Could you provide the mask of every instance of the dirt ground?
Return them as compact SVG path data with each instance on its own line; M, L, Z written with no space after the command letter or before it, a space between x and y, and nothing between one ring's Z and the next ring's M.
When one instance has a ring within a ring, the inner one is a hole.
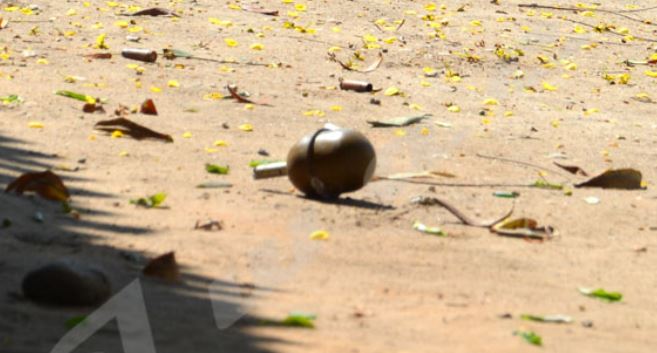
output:
M9 22L0 31L0 98L18 94L23 102L0 102L0 187L24 172L51 169L67 184L80 220L62 212L60 204L29 195L0 194L0 219L12 222L0 232L0 352L48 352L67 332L66 320L94 310L44 307L21 298L21 279L32 268L65 257L99 266L107 272L116 293L139 277L157 352L528 352L652 352L657 344L657 226L655 93L657 69L645 63L657 51L654 25L637 19L657 20L652 1L642 0L599 4L607 13L573 2L541 1L541 5L581 8L580 12L519 7L520 1L382 1L260 1L254 4L280 13L277 17L250 11L246 1L1 1L0 16ZM283 160L293 142L329 122L362 131L376 147L378 176L404 172L439 171L455 175L407 182L376 181L334 203L306 199L284 178L253 181L249 161L261 159ZM486 229L464 226L443 208L413 205L410 199L419 195L444 198L475 218L497 218L514 205L514 216L533 218L556 229L554 237L544 242L498 236ZM113 137L94 129L95 122L112 118L119 104L131 107L152 97L160 115L129 114L127 118L173 137L174 143ZM641 171L648 188L634 191L571 187L583 178L554 167L553 161L581 167L592 175L610 168L634 168ZM182 271L182 283L170 284L142 276L140 270L149 258L174 250ZM182 58L145 63L120 57L121 48L179 49L213 61ZM111 322L74 351L121 352L121 328ZM316 314L315 330L263 324L298 311ZM61 89L107 99L104 113L82 113L82 102L54 94ZM432 118L403 128L371 128L368 120L427 114ZM340 78L367 80L382 92L358 93L336 89ZM622 292L623 301L611 303L581 295L579 286ZM160 192L168 196L162 207L145 210L128 201ZM371 73L348 71L330 59L328 52L363 69L383 54L383 63ZM572 316L573 323L559 324L521 320L521 314ZM250 93L255 106L225 99L229 82ZM154 6L175 10L179 17L120 16ZM446 238L420 233L411 227L416 220L446 230ZM532 331L542 337L543 348L534 347L514 333ZM195 222L221 220L221 231L194 230ZM528 187L541 177L568 190L550 190ZM207 174L205 163L230 165L229 175ZM514 201L493 196L494 191L516 191L521 195ZM227 182L233 186L215 189L196 188L202 182ZM309 235L320 228L330 232L327 240L310 240ZM88 59L85 54L112 53L112 59ZM104 33L106 49L94 48ZM625 60L644 62L630 67Z

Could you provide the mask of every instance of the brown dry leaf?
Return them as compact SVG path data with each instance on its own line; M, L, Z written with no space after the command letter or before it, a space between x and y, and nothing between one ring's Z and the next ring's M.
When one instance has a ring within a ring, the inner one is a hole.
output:
M349 65L339 60L335 54L336 53L330 53L328 54L331 61L337 62L341 67L345 69L350 71L354 71L364 73L368 73L374 71L380 66L383 61L383 55L380 51L379 54L378 59L371 64L366 68L362 70L357 69L353 68Z
M223 225L222 225L221 221L214 220L210 220L203 222L199 220L197 220L194 229L197 230L201 230L210 231L214 230L219 231L223 229Z
M575 187L598 187L608 189L621 189L630 190L643 189L644 185L642 183L642 175L640 171L627 168L629 169L611 169L586 181L575 185Z
M110 59L112 58L112 54L110 53L92 53L94 54L89 54L84 56L85 58L90 59Z
M179 267L176 261L175 256L175 252L170 252L159 256L153 259L145 266L143 270L143 274L147 276L160 278L165 280L174 282L179 280L180 274Z
M238 87L234 85L227 85L226 87L230 94L233 99L240 103L251 104L255 104L259 105L270 106L269 104L256 102L243 96L238 93Z
M169 16L180 17L179 15L169 10L163 8L155 7L154 8L150 8L142 10L136 12L131 14L126 14L129 16Z
M94 127L95 129L111 133L117 130L124 134L132 137L137 140L147 139L149 138L163 140L161 141L172 143L174 139L169 135L163 134L152 130L131 121L125 118L117 118L115 119L105 120L97 123Z
M158 115L158 113L155 105L153 100L151 99L147 99L141 104L140 111L142 114L151 115Z
M8 24L9 21L7 19L3 18L0 15L0 30L6 28Z
M20 195L27 191L31 191L35 192L40 196L46 199L56 201L67 201L70 197L69 192L59 177L51 171L44 171L46 172L24 173L6 187L5 192L14 192Z
M499 235L513 237L526 238L544 240L551 238L554 231L551 226L545 226L539 227L537 220L526 218L519 218L517 219L510 219L504 220L494 225L490 229L491 231Z
M553 162L556 166L567 171L568 172L575 175L588 176L588 173L578 166L574 166L561 164L557 162Z
M268 10L263 8L259 6L246 6L242 8L244 9L243 10L250 12L266 15L271 16L278 16L280 11L276 10Z
M101 103L85 103L83 106L83 112L88 113L93 113L97 112L104 113L105 111Z

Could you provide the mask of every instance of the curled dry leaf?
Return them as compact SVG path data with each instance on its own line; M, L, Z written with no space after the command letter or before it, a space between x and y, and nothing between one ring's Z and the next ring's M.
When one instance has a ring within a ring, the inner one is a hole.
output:
M430 114L425 114L423 115L417 116L399 117L380 121L368 120L367 122L373 127L402 127L418 123L433 116Z
M578 188L585 187L596 187L608 189L620 189L631 190L642 189L645 187L642 183L642 175L640 171L633 169L610 169L601 174L581 183L574 185Z
M0 16L0 30L6 28L8 25L9 20L8 22L8 20Z
M263 105L267 106L270 104L256 102L243 96L238 93L238 86L228 84L226 87L230 94L233 99L240 103L251 104Z
M170 252L159 256L153 259L146 265L142 271L144 275L158 278L173 282L178 281L180 276L179 266L176 261L174 252Z
M545 240L551 238L554 231L551 226L545 226L539 227L537 221L529 218L520 218L514 219L504 220L492 226L490 229L493 233L504 236Z
M101 113L105 113L105 111L101 103L85 103L82 108L83 112L88 113L93 113L97 112Z
M155 105L153 100L151 99L147 99L141 104L140 111L142 114L151 115L158 115L158 113Z
M350 65L339 60L335 54L336 53L329 53L329 59L339 64L342 68L350 71L354 71L364 73L368 73L376 70L380 66L383 61L383 54L380 52L378 56L378 59L371 64L366 68L362 70L356 69Z
M150 8L138 11L131 14L125 14L128 16L169 16L180 17L179 15L167 9L156 7L152 8Z
M554 164L558 167L565 170L570 173L575 175L588 176L588 173L578 166L567 165L561 164L555 161Z
M210 220L203 222L199 220L197 220L194 229L197 230L201 230L210 231L214 230L219 231L223 229L223 226L221 222L216 220Z
M243 7L243 10L250 12L266 15L271 16L278 16L280 11L276 10L268 10L259 6L251 5L252 6L247 6Z
M28 173L23 174L13 181L6 187L5 192L14 192L20 195L27 191L32 191L36 193L40 196L46 199L56 201L67 201L70 197L69 192L59 177L51 171L44 171L46 172Z
M127 135L137 140L150 139L157 139L166 142L173 143L173 138L169 135L163 134L152 130L125 118L118 118L114 119L106 120L97 123L94 127L95 129L111 133L115 131L119 131L125 135Z

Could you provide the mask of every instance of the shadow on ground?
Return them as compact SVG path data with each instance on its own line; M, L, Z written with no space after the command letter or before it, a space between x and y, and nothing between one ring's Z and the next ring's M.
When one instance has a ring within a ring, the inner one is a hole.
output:
M65 258L92 264L104 269L110 278L114 294L138 278L140 282L157 352L268 352L272 342L283 343L275 339L256 336L248 332L251 319L219 330L215 314L218 309L229 318L238 318L245 297L256 296L265 290L248 285L225 282L183 273L183 283L175 285L141 277L141 269L147 261L140 252L130 249L121 249L103 245L102 236L90 234L108 234L112 236L149 236L151 230L94 220L94 216L104 213L90 208L81 211L82 218L77 220L63 212L59 204L41 199L33 195L17 195L0 192L0 231L0 351L8 353L28 352L33 353L50 352L53 347L69 330L66 323L69 319L90 314L94 309L56 308L39 306L21 297L21 278L31 269L53 260ZM29 171L43 171L57 164L57 157L36 151L26 142L5 136L0 132L0 186L3 190L9 182L22 173ZM112 320L72 352L123 352L117 321ZM58 173L71 190L74 199L100 197L112 199L111 195L75 188L75 173ZM213 303L208 297L210 284L213 289ZM41 223L36 220L37 213L44 219Z

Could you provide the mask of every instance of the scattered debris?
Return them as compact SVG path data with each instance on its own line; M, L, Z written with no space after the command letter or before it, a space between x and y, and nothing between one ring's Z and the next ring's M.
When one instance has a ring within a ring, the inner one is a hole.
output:
M223 225L220 221L212 220L208 220L204 222L197 220L194 227L195 230L201 230L210 231L214 230L219 231L223 229Z

